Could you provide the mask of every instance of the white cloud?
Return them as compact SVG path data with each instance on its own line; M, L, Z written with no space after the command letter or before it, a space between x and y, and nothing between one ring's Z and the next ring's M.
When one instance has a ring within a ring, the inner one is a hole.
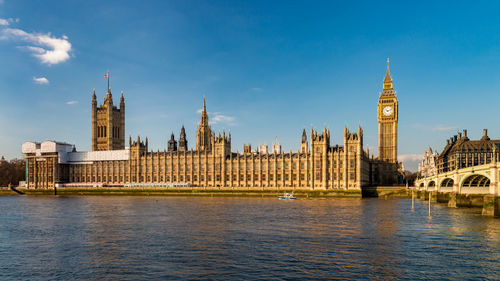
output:
M220 113L214 113L212 117L211 118L211 123L214 124L223 123L232 124L235 120L235 118L231 116L224 115Z
M19 18L15 18L14 20L14 18L4 19L0 18L0 26L7 26L11 24L9 23L17 22L15 23L19 22Z
M229 116L219 112L207 112L209 119L209 123L212 124L224 123L227 124L234 124L234 122L236 119L235 117ZM202 110L203 109L200 109L196 111L198 112L196 113L201 114Z
M9 39L25 41L34 44L31 46L23 46L31 52L33 56L39 59L42 63L50 65L61 63L69 59L70 57L70 52L72 48L71 43L68 41L68 37L64 35L60 38L55 37L50 34L30 33L24 31L20 29L6 28L1 31L0 39L9 40Z
M34 77L33 76L33 81L37 84L49 84L49 80L47 78L43 77L38 77L40 78Z
M73 105L78 103L78 101L72 100L71 101L67 101L66 104L69 105Z
M418 165L422 159L423 155L421 154L401 154L403 155L398 155L398 161L403 162L404 165L406 170L412 171L415 172L418 170Z
M421 161L423 156L422 154L402 154L398 155L398 161L402 162L411 161Z

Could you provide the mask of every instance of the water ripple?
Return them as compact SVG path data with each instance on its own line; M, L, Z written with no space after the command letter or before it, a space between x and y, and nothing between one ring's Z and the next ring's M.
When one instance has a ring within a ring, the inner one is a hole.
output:
M475 209L451 209L434 204L432 218L427 218L427 203L418 201L413 211L409 200L348 199L279 201L275 199L239 198L151 197L13 197L0 197L1 210L0 217L0 280L81 280L97 279L114 280L172 279L291 280L343 279L364 280L369 279L398 280L441 279L500 280L500 220L481 217Z

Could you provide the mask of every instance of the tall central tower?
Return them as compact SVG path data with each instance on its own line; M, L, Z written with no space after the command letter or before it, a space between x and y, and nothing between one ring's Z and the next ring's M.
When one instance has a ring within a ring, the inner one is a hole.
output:
M203 98L203 107L198 128L197 127L196 140L196 144L195 149L198 151L211 151L211 140L212 134L211 129L208 122L208 117L207 113L206 108L205 98Z
M121 150L125 148L125 103L123 93L123 91L120 100L120 109L113 105L113 100L111 91L108 87L108 91L104 103L100 106L97 105L97 98L94 90L92 97L92 151L117 150Z
M387 61L387 70L385 78L383 82L383 90L379 97L377 114L378 118L378 142L379 160L392 163L397 163L397 135L398 113L398 103L396 93L394 92L392 79L390 75L389 66L389 58Z

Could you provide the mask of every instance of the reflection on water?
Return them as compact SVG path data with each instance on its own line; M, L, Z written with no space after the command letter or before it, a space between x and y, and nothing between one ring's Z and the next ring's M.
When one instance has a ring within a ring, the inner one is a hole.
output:
M413 211L409 200L347 199L307 199L290 201L258 198L140 197L13 197L0 197L0 276L0 280L39 279L144 279L148 278L199 279L347 279L500 279L500 220L481 217L476 210L452 209L434 204L432 219L427 218L427 204L417 201Z

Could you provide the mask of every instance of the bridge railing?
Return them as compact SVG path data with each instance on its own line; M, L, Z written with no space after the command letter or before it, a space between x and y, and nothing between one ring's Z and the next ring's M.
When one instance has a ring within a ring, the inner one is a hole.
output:
M453 192L453 187L440 187L439 190L441 192Z
M488 194L490 191L490 187L488 186L486 187L463 187L460 189L460 193L463 194Z

